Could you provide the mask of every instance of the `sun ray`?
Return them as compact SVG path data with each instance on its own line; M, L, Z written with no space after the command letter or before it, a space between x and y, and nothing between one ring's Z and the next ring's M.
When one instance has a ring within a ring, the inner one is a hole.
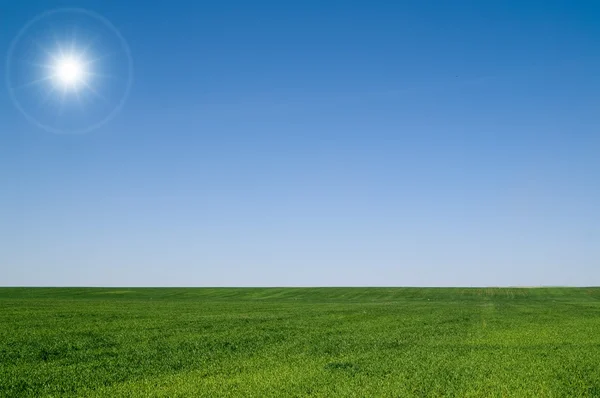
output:
M56 33L56 29L52 29L52 35L54 43L54 45L58 52L59 53L58 58L64 57L65 54L64 53L63 47L59 38Z
M81 99L81 95L79 91L76 91L75 94L77 102L78 107L80 111L84 112L84 108Z
M53 79L54 77L53 75L49 75L42 78L31 81L15 87L12 87L11 90L16 91L16 90L20 90L28 87L35 86Z
M118 75L102 73L92 72L88 72L87 76L95 78L110 79L119 79Z
M17 59L14 61L20 63L18 64L23 64L39 68L48 69L53 69L51 65L47 63L42 63L34 62L22 59Z
M67 91L66 87L61 90L61 92L59 104L59 110L57 114L57 116L62 116L62 115L64 111L64 107Z
M92 38L93 39L88 40L85 46L81 48L80 52L78 53L83 57L87 57L88 53L89 50L94 47L95 43L101 38L99 37L101 36L97 35Z
M83 86L94 95L103 101L107 103L109 102L107 98L98 92L92 85L87 82L83 82Z
M94 58L88 60L83 64L86 65L90 65L100 60L104 59L109 58L117 54L116 52L112 52L110 53L106 53Z
M58 57L54 53L47 49L48 48L37 41L33 40L32 41L37 48L49 57L54 61L56 61ZM61 54L62 56L62 51Z
M70 52L72 55L75 51L76 47L77 27L73 27L73 29L71 33L70 46Z
M41 100L38 106L41 106L46 104L50 99L53 94L57 91L55 86L53 85L54 86L50 86L50 88L46 90L46 92L44 96Z

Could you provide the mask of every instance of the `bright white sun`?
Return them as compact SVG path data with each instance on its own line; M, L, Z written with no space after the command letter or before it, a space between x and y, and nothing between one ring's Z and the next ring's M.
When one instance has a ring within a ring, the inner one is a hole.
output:
M86 63L81 60L77 55L62 55L55 58L52 67L53 73L52 77L56 85L57 85L66 90L76 90L86 83L89 73L86 67Z

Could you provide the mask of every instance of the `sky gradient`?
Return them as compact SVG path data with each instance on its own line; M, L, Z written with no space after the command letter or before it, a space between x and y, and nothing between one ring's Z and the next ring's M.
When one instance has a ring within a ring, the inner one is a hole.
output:
M111 122L85 135L54 135L31 124L16 110L4 85L0 91L0 285L55 286L479 286L600 285L600 3L592 1L412 1L382 2L180 1L143 3L115 1L0 1L0 49L4 55L20 28L39 13L64 6L89 8L110 20L127 40L134 60L134 83L124 110Z

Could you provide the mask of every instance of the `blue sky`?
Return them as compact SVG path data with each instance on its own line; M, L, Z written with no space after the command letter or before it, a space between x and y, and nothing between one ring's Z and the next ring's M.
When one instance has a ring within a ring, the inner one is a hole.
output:
M51 134L32 125L16 110L4 85L0 97L0 285L157 286L401 286L600 285L600 23L600 3L592 1L411 1L383 2L179 1L161 2L0 0L0 49L5 55L18 30L39 13L60 7L84 7L107 17L127 40L134 60L134 86L123 111L104 127L83 135Z

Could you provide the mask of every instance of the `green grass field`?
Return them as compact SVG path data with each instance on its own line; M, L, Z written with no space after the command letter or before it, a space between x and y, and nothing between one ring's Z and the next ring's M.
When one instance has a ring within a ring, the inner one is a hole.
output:
M285 396L427 397L432 396L485 397L600 397L600 288L481 289L409 288L228 288L182 289L36 288L0 288L0 396L166 397L238 396L242 397Z

